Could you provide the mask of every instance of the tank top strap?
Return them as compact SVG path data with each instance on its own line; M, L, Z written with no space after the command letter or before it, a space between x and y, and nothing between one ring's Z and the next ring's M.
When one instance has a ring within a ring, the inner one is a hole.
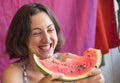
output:
M23 77L24 83L28 83L27 74L26 69L26 65L24 61L24 58L22 61L23 65L22 63L23 67Z
M57 60L59 60L59 58L57 54L54 54L53 57Z

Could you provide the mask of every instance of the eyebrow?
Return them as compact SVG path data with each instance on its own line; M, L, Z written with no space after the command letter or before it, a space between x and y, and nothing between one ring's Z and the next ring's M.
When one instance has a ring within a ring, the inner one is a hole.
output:
M47 28L53 25L54 24L51 24L47 26Z
M32 30L32 31L35 30L41 30L41 29L37 27ZM47 28L51 27L53 24L51 24L47 26Z

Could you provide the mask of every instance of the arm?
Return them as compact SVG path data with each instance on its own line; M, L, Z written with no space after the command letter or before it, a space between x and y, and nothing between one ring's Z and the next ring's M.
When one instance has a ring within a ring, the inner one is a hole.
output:
M3 73L2 78L2 83L23 83L23 80L21 76L23 74L17 70L12 66L11 66L7 68L6 68Z

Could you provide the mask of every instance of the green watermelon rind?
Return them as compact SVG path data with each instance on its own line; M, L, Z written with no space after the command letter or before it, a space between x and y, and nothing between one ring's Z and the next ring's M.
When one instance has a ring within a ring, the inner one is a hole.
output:
M83 79L88 77L89 75L88 76L89 71L84 74L76 77L70 77L66 76L56 79L57 80L71 81ZM37 66L41 72L45 75L53 74L55 72L51 72L51 71L47 69L43 66L40 64L39 63L37 60L37 58L35 54L32 56L34 56L34 60ZM99 68L101 64L102 60L102 55L101 50L95 50L97 51L98 59L96 64L97 68ZM94 70L96 68L94 67L92 70Z
M99 68L102 62L102 54L101 50L95 50L97 51L97 55L99 55L98 58L98 60L96 64L97 68Z

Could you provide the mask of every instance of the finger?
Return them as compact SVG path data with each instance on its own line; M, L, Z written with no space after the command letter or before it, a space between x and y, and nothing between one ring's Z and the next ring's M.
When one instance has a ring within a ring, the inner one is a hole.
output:
M95 69L91 71L87 74L90 76L93 76L101 73L101 70L99 69Z
M104 78L102 74L100 74L93 76L89 77L89 80L93 80L96 81L94 80L98 81L100 80L104 81Z
M105 79L103 75L101 74L100 73L101 79L104 83L105 81Z
M51 83L53 75L52 77L52 74L50 74L44 77L40 80L40 83Z
M56 74L50 74L43 79L46 80L52 80L60 78L64 76L64 74L60 73Z
M56 74L52 74L52 79L56 79L60 78L64 76L64 74L60 73Z
M50 74L41 79L40 82L50 83L52 80L59 78L64 76L64 74L60 74L62 73L58 74Z
M42 83L49 83L52 79L52 75L50 74L46 76L41 79L40 82L40 83L44 82Z

